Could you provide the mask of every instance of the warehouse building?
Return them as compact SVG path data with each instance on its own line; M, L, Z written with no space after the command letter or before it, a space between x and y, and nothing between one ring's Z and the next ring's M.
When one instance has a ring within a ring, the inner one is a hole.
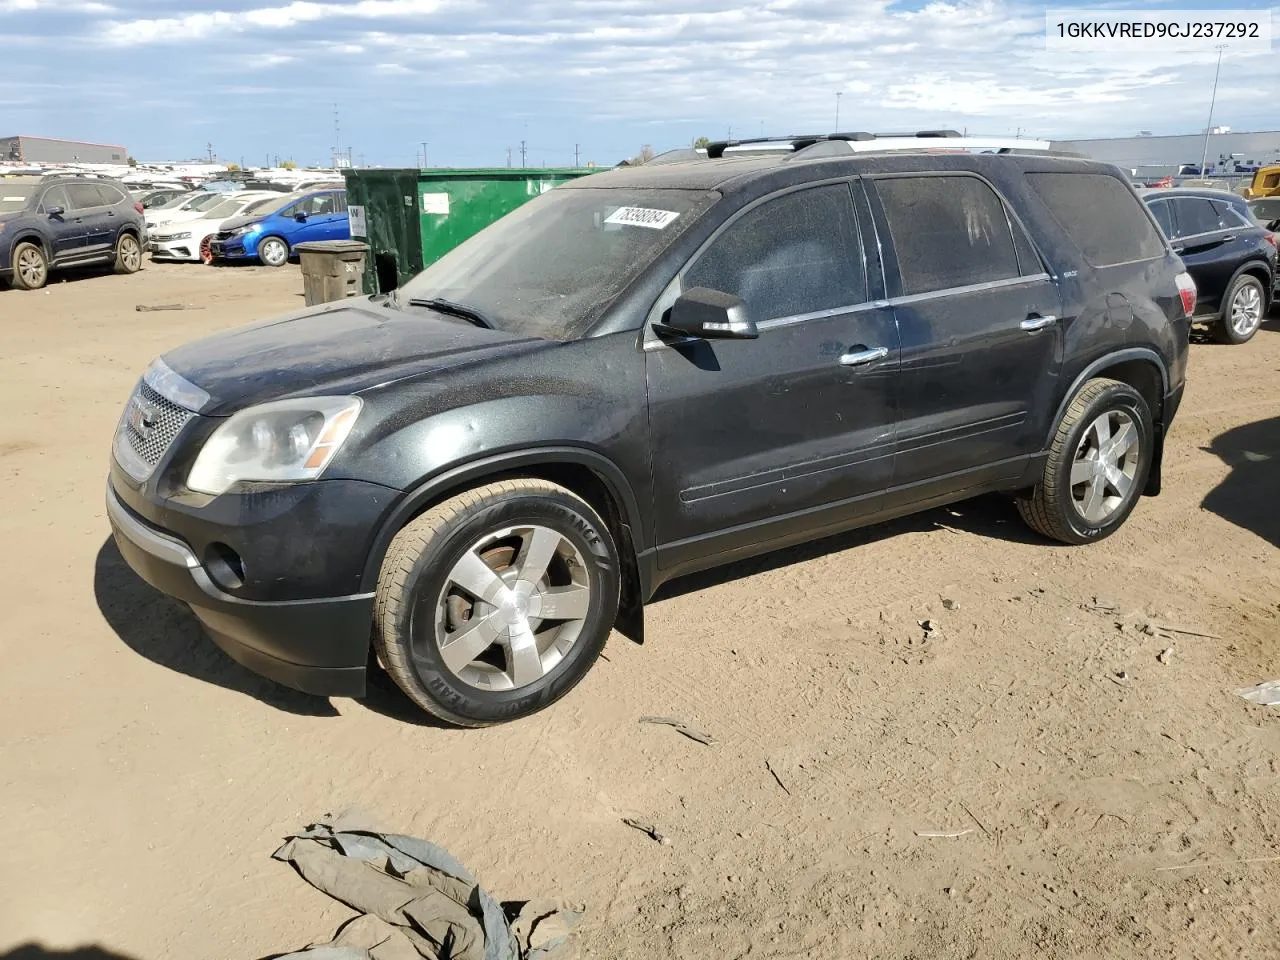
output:
M29 163L72 163L123 164L127 162L128 154L125 146L93 143L51 138L20 136L0 137L0 161L13 161Z
M1205 153L1205 137L1203 132L1195 135L1167 136L1142 136L1122 138L1061 141L1053 141L1052 148L1081 154L1092 159L1113 163L1128 170L1177 174L1182 166L1198 170ZM1209 174L1232 175L1250 173L1262 165L1280 162L1280 131L1262 132L1232 132L1224 128L1217 128L1209 135L1207 165Z

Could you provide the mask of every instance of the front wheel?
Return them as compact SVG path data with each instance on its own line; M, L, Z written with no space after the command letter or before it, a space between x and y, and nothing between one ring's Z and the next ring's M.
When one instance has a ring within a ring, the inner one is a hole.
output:
M14 247L12 255L12 284L16 289L35 290L44 287L48 278L48 261L41 247L32 242L21 242Z
M268 237L259 242L258 249L258 257L265 266L274 267L281 267L287 263L289 255L289 247L285 241L277 237Z
M374 647L386 671L414 702L433 715L455 725L476 727L517 719L541 710L569 692L586 674L599 656L617 616L620 585L618 551L606 525L588 503L563 487L542 480L518 479L490 484L453 497L416 518L395 536L381 569L375 601Z
M1029 526L1046 537L1075 545L1096 542L1115 532L1129 516L1146 485L1154 450L1154 437L1150 410L1143 396L1129 384L1099 377L1086 383L1073 400L1060 423L1041 479L1028 498L1017 499L1018 510Z
M1243 274L1236 278L1223 302L1222 314L1214 330L1215 337L1219 342L1233 345L1242 344L1252 339L1260 327L1265 313L1266 297L1262 282L1250 274Z
M131 234L127 233L120 235L117 241L114 257L114 269L117 274L132 274L137 272L141 269L142 261L142 252L138 239Z

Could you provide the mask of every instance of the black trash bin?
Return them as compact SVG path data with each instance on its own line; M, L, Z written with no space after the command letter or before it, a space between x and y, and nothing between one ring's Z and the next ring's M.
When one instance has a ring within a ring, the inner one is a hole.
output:
M303 277L305 302L307 306L336 301L360 294L365 260L369 250L368 244L354 240L330 240L300 243L294 248L299 255Z

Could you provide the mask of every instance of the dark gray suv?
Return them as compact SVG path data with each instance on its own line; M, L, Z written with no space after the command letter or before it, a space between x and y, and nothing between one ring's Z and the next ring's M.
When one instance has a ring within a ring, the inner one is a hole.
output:
M112 265L118 273L133 273L141 269L145 230L143 208L122 186L111 179L59 174L42 176L0 176L0 282L6 281L20 289L38 289L45 285L51 271L73 266Z
M106 506L122 556L151 585L189 604L220 647L251 669L313 694L362 695L371 652L415 703L453 724L482 725L524 716L564 696L594 663L612 628L640 637L643 604L662 582L683 574L986 492L1010 493L1029 524L1048 539L1090 545L1117 530L1144 495L1159 493L1163 442L1182 399L1195 287L1128 182L1114 166L1047 155L943 153L850 136L710 146L708 155L592 175L547 192L471 238L395 292L318 307L179 347L154 361L125 407L114 442Z

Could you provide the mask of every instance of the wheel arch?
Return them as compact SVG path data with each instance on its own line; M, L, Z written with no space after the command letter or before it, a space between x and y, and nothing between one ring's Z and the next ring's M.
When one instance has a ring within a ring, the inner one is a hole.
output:
M442 501L470 489L514 477L539 478L555 483L583 498L598 512L614 537L622 567L621 600L617 629L637 643L643 640L642 605L651 579L640 562L645 540L642 515L635 492L622 471L604 455L585 448L562 446L514 451L473 460L430 477L411 490L383 520L371 544L361 579L361 591L376 590L381 567L394 536L416 517Z
M1264 305L1263 318L1265 322L1267 312L1272 303L1273 274L1268 264L1264 260L1252 259L1241 265L1231 277L1224 289L1223 301L1219 310L1219 319L1225 318L1230 308L1227 295L1231 292L1231 288L1242 275L1248 274L1259 280L1262 286L1263 303Z
M1137 390L1146 401L1151 412L1155 441L1151 468L1144 494L1151 496L1157 495L1161 488L1161 470L1164 442L1164 402L1169 393L1169 374L1164 360L1153 348L1135 347L1114 352L1096 359L1080 372L1062 398L1051 424L1045 443L1050 444L1069 406L1080 390L1090 380L1102 376L1123 382Z
M52 253L50 245L38 231L30 229L15 236L10 246L10 255L21 243L33 243L38 246L49 264L52 265Z

